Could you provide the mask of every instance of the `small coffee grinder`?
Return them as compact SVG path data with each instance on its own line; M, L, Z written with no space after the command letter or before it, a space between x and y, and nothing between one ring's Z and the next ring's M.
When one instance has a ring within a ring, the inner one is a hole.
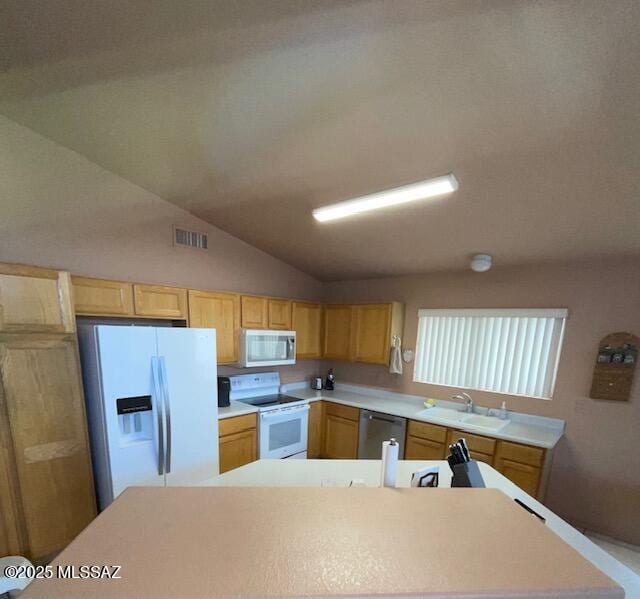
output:
M335 376L333 373L333 369L331 367L328 371L325 382L325 390L334 390Z

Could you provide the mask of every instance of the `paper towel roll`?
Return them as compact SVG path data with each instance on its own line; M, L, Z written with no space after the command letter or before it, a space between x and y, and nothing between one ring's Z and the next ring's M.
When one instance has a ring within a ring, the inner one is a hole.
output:
M381 482L381 486L395 488L396 482L397 465L399 452L399 446L395 439L391 439L390 441L384 441L382 444L382 459Z

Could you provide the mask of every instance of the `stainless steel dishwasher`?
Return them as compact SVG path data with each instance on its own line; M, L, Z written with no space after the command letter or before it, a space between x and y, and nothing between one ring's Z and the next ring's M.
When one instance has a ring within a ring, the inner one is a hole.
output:
M382 413L361 409L360 415L358 459L381 459L382 449L382 442L387 441L391 438L395 438L399 445L399 458L403 459L407 424L405 418L398 417Z

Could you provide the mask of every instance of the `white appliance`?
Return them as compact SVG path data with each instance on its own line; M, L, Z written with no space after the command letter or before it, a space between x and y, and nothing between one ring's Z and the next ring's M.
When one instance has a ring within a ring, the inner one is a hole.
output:
M156 486L177 486L194 485L219 473L218 442L216 341L215 330L208 329L80 324L78 328L92 455L99 507L102 511L127 487L133 485Z
M295 358L296 354L295 347L296 335L295 331L266 330L254 329L241 329L240 367L260 367L295 364Z
M294 398L280 393L280 378L277 372L260 373L230 376L230 399L243 402L257 407L259 411L259 459L307 458L308 415L309 411L308 400Z

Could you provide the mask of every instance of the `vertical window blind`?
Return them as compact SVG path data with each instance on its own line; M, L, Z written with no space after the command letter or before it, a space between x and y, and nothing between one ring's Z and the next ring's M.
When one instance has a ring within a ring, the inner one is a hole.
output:
M462 309L428 310L419 310L419 320L414 379L419 382L551 399L553 392L567 314L567 309Z

